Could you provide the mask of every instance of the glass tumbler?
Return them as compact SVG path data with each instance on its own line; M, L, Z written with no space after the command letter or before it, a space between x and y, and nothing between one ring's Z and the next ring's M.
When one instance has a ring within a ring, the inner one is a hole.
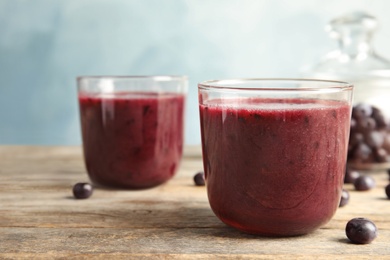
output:
M141 189L154 187L165 182L174 176L181 160L183 145L184 110L187 87L187 78L183 76L87 76L77 78L78 94L85 165L89 176L92 182L97 185L129 189Z
M203 160L209 203L216 216L225 223L244 232L269 236L292 236L305 234L314 231L329 221L337 209L340 201L346 162L350 124L353 86L345 82L297 79L235 79L208 81L198 84Z

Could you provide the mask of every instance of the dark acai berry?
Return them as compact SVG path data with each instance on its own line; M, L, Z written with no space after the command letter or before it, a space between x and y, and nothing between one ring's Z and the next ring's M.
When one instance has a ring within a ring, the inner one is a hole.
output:
M354 183L357 178L360 177L360 173L358 171L348 168L347 167L344 178L344 183Z
M349 141L349 145L351 145L351 147L354 147L358 145L359 144L364 142L364 134L359 132L351 132Z
M371 221L369 219L363 218L354 218L347 223L345 231L347 236L352 243L359 244L368 244L372 242L377 236L377 228L375 224Z
M389 200L390 198L390 184L388 184L385 188L385 192Z
M387 149L381 148L376 148L378 149L374 149L374 154L377 160L377 162L384 163L384 162L388 162L390 158L389 159L389 155L387 151L385 150Z
M347 204L348 204L350 196L348 191L344 189L342 191L341 198L340 202L339 207L342 207L346 205Z
M88 198L92 195L93 191L93 188L91 184L87 183L76 183L73 187L73 194L76 199L84 199Z
M388 126L388 122L386 118L380 109L377 108L373 106L372 109L373 107L372 115L371 115L374 120L375 120L378 127L386 127Z
M372 150L367 144L363 143L360 143L356 145L353 151L351 151L351 157L352 155L355 159L355 162L366 163L372 162L374 157Z
M363 103L359 103L353 107L352 114L354 118L365 118L370 117L373 111L373 109L371 105Z
M354 182L354 186L356 190L361 191L366 191L371 189L375 187L375 181L372 177L364 175L357 178Z
M195 185L198 186L205 186L205 181L204 172L197 172L199 173L195 174L194 179L193 177Z
M377 131L373 130L375 131L370 131L364 134L364 139L367 145L372 148L378 148L382 147L383 144L385 139L385 134L384 136L381 132Z
M371 131L375 129L376 129L376 123L374 119L372 118L362 118L358 120L357 121L357 126L356 126L358 130L364 133L365 132Z

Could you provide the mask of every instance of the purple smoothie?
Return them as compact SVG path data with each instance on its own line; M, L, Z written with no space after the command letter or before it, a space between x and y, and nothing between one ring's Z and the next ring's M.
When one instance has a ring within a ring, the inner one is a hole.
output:
M211 100L200 106L200 111L204 166L209 200L211 207L217 216L225 223L248 233L276 236L283 235L298 235L311 232L329 221L338 207L342 188L349 132L350 108L347 103L335 101L305 100L301 99L285 100L250 98L242 99Z
M79 100L85 163L90 178L95 184L123 188L149 188L165 182L174 175L179 165L182 153L183 139L183 115L185 97L181 94L136 93L128 92L97 94L79 94Z

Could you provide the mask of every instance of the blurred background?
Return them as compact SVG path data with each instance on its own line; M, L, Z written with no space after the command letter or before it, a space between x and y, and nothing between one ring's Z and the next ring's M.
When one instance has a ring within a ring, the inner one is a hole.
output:
M143 75L164 74L187 75L189 79L189 92L186 115L186 144L200 144L200 137L197 101L197 83L204 80L243 77L299 77L305 65L316 63L326 53L337 47L337 42L329 38L324 28L331 19L352 11L365 11L377 17L381 26L373 39L375 49L385 57L390 57L390 0L329 0L325 1L301 0L230 0L218 1L196 0L29 0L0 0L0 144L79 145L81 141L75 78L80 75Z

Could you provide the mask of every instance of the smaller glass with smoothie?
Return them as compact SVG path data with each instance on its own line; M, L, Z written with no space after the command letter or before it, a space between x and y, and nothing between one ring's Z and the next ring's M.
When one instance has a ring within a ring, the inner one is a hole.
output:
M352 85L344 82L290 79L246 79L234 80L209 81L198 84L203 160L209 203L216 216L228 225L248 233L270 236L292 236L305 234L314 231L328 222L337 210L341 196L347 153L351 113Z
M183 144L184 110L187 87L187 78L183 76L119 76L115 77L105 76L88 76L77 78L80 115L85 165L90 179L94 184L111 187L130 189L139 189L150 188L161 184L173 177L179 166L182 154Z

